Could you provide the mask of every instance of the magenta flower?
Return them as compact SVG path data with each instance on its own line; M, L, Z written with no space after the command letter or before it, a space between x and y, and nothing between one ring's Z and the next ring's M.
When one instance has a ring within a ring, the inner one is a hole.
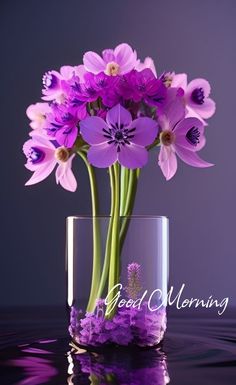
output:
M148 153L145 147L153 142L157 135L157 123L150 118L143 117L132 121L131 113L119 104L108 111L106 118L106 122L99 117L89 117L80 122L81 133L85 141L87 141L91 146L88 152L88 161L95 166L103 168L110 166L117 161L125 167L133 169L141 167L147 163L148 157Z
M194 79L187 85L187 75L183 73L184 74L179 74L173 75L173 78L171 86L174 87L180 87L184 90L185 94L185 100L189 118L190 117L193 116L198 118L206 124L203 119L207 119L213 116L215 112L215 102L209 97L211 89L208 81L204 79L200 78Z
M203 123L198 119L194 117L192 118L184 118L185 113L184 108L180 99L176 99L173 103L170 103L164 115L160 117L159 122L161 129L160 138L161 148L159 156L159 164L163 173L167 180L171 179L175 174L177 170L177 159L176 155L184 162L192 166L204 168L212 166L213 164L206 162L199 157L196 152L203 148L205 144L204 127Z
M78 134L78 129L77 125L80 119L85 117L87 113L86 114L86 109L81 110L80 108L76 108L62 104L64 105L51 104L51 113L47 114L47 123L46 127L47 134L53 138L55 138L58 143L63 146L70 148L73 146Z
M35 135L30 140L26 141L23 147L23 152L27 158L27 162L24 166L31 171L33 171L33 175L31 177L26 183L27 186L38 183L47 178L51 172L52 172L56 165L58 165L56 172L56 183L60 185L67 190L71 191L75 191L77 187L77 183L73 173L71 169L73 159L75 155L70 155L69 151L64 147L60 147L56 148L52 142L43 137Z
M117 46L114 50L110 49L107 49L102 52L102 57L96 53L91 51L85 53L83 59L84 66L87 71L97 74L101 72L105 72L106 74L111 76L122 75L134 69L137 63L137 55L135 51L127 44L124 43Z
M81 72L80 66L75 67L69 66L64 66L60 68L60 72L54 71L49 71L45 73L42 79L43 81L43 87L44 87L42 91L43 95L42 99L46 101L55 101L60 104L65 102L66 98L67 98L67 94L70 90L70 86L67 82L75 76L78 76Z

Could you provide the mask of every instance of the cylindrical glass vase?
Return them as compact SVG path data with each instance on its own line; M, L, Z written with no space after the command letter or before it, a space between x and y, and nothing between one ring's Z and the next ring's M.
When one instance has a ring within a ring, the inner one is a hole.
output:
M91 349L107 345L137 346L145 347L158 345L163 338L166 327L166 310L168 275L168 218L161 216L141 216L119 217L118 226L114 227L113 217L72 216L67 218L67 245L66 249L67 281L67 298L70 314L69 332L74 342L80 347Z

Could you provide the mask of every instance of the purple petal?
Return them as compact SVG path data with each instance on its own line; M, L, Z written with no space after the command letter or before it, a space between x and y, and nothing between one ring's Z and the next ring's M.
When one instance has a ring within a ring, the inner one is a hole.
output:
M216 108L215 103L212 99L208 98L207 98L202 105L200 105L194 104L194 107L191 103L192 108L194 108L195 112L197 112L203 119L207 119L213 116Z
M95 145L91 146L88 152L88 159L91 164L99 168L104 168L108 167L117 161L117 150L116 148L113 144L102 143Z
M136 65L137 59L137 55L135 51L133 51L131 47L127 44L124 43L117 46L114 51L115 61L120 66L120 70L119 72L120 74L124 74L132 70Z
M150 144L156 139L158 130L157 122L150 118L146 117L142 117L137 119L132 122L129 128L135 128L135 131L130 133L131 134L135 136L129 140L131 142L138 145L145 146L149 145Z
M120 127L120 124L123 124L125 126L129 126L132 120L132 117L129 111L127 110L119 104L117 104L117 105L109 110L107 114L106 120L108 125L110 126L118 124Z
M176 136L175 144L185 148L191 151L198 151L204 147L206 141L204 135L203 136L204 131L204 127L202 122L199 119L195 118L186 118L177 124L175 128L174 127L174 132ZM199 134L195 143L194 142L194 134L193 137L193 141L189 140L188 137L188 133L195 128Z
M202 88L204 92L204 96L207 98L209 96L211 89L209 82L205 79L199 78L193 80L188 84L186 92L186 97L190 96L190 98L192 93L195 89L199 88Z
M107 49L103 51L102 54L103 58L106 63L113 62L115 61L114 51L111 49Z
M56 132L56 139L59 144L69 148L71 148L74 144L78 134L78 128L75 126L71 127L64 127Z
M104 71L106 67L106 65L104 61L97 53L90 51L89 51L85 53L83 57L83 62L86 70L95 74L97 74L100 72Z
M76 190L77 186L77 182L73 173L71 169L72 165L72 161L75 156L75 154L69 158L67 162L62 163L64 162L59 163L58 168L57 166L55 177L56 175L56 183L58 184L60 183L63 188L69 191L73 192Z
M164 176L165 176L166 180L170 180L175 174L177 170L177 160L176 155L172 147L170 146L161 146L158 162L160 167L162 171Z
M175 74L172 81L171 86L172 87L174 87L179 88L180 87L185 91L187 87L187 74L183 73L179 74Z
M103 135L106 134L103 130L104 129L109 130L109 128L106 123L102 118L98 117L89 117L84 120L80 122L80 131L84 140L88 143L92 145L100 144L105 142L108 139Z
M56 159L45 163L44 163L40 166L37 169L31 177L25 184L26 186L38 183L47 178L48 176L53 170L57 162L56 163Z
M190 151L186 149L176 145L175 148L177 154L181 160L189 165L196 167L204 168L213 166L214 165L203 160L198 156L196 152Z
M143 167L147 162L148 160L148 152L144 147L134 144L129 144L131 145L126 145L122 146L120 151L118 154L118 160L121 165L127 168L134 169Z
M163 114L166 116L167 120L169 123L169 129L173 129L176 124L185 117L185 108L183 103L183 99L179 97L172 99L172 96L168 102L164 106L162 110ZM161 118L162 121L162 115L160 118ZM164 128L162 127L162 129L166 129Z

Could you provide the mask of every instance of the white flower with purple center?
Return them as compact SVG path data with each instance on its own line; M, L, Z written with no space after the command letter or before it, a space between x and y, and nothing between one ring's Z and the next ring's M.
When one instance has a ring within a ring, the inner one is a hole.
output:
M136 51L134 51L128 44L124 43L119 45L114 49L107 49L102 52L102 57L96 53L91 51L85 53L83 59L84 66L87 71L96 74L103 72L110 76L122 75L134 69L137 64L137 56Z
M157 122L150 118L143 117L133 120L130 112L119 104L109 110L106 117L106 121L99 117L89 117L80 122L80 131L84 140L90 144L91 146L88 151L88 159L90 163L97 167L105 168L110 166L117 161L123 166L132 169L143 167L148 162L148 150L144 147L149 145L155 140L158 131Z

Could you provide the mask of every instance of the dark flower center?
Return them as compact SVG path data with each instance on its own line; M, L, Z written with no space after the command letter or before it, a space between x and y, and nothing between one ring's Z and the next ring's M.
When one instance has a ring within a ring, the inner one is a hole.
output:
M39 148L35 147L31 147L27 156L30 161L32 164L36 164L42 162L45 157L45 153Z
M134 138L134 133L136 129L135 127L128 128L126 127L122 124L117 123L114 125L112 124L110 128L103 128L104 136L107 140L108 139L107 143L115 145L117 148L117 152L120 152L121 148L121 146L129 145L131 144L130 139Z
M193 127L187 132L186 137L187 141L194 146L197 146L198 143L200 143L200 132L198 128L197 127Z
M58 80L56 76L49 71L50 72L46 72L43 77L43 84L46 89L52 89L56 87Z
M165 130L161 132L160 137L160 141L163 145L168 146L172 145L174 143L175 139L175 135L172 131L166 130Z
M205 95L204 97L204 92L203 88L197 88L195 89L194 89L191 95L191 98L194 103L195 101L195 103L200 105L204 103Z

